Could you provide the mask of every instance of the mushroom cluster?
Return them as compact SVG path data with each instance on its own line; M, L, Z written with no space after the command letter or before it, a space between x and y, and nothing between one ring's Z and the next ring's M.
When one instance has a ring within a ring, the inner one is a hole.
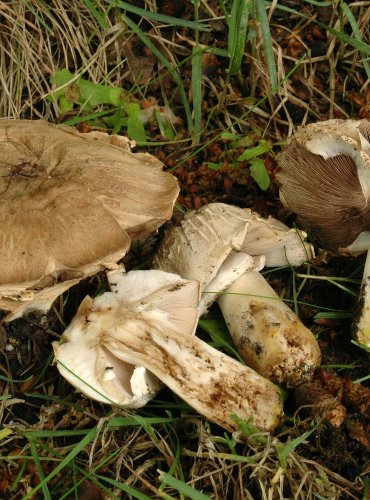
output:
M7 320L13 320L27 310L47 310L56 297L81 280L106 268L114 268L129 248L131 240L145 236L171 217L178 190L176 179L170 174L162 171L162 164L151 155L131 152L128 139L96 132L81 134L69 127L53 125L43 121L1 119L0 124L0 308L9 311Z
M298 215L298 221L323 248L343 254L360 254L370 249L370 122L366 120L342 120L336 119L310 124L298 129L278 158L278 180L280 184L280 197L285 206ZM355 336L360 343L370 347L370 256L368 252L364 270L360 301L361 307L355 326Z
M168 232L154 261L155 270L125 272L118 262L128 250L132 240L144 237L171 217L178 190L177 182L171 174L163 172L161 163L150 155L131 153L128 139L95 132L81 134L68 127L51 125L44 121L0 120L0 308L9 311L4 321L10 321L29 310L47 310L57 296L82 279L106 269L110 290L95 298L86 297L59 343L53 343L56 363L62 375L81 392L101 402L137 409L150 401L164 383L208 419L231 431L237 427L233 414L244 420L252 417L258 428L271 431L280 424L283 412L282 398L275 382L295 386L308 379L321 360L319 347L312 334L276 294L259 272L264 266L299 265L312 257L312 246L304 242L305 233L288 227L273 218L263 219L256 213L219 203L214 203L186 215L181 224ZM235 343L247 366L214 349L194 335L199 315L204 314L217 299Z

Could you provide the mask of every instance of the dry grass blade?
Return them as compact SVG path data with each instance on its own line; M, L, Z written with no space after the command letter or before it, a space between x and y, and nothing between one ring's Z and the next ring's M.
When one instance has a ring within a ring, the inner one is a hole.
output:
M100 81L104 75L108 75L107 51L114 43L119 26L114 27L110 24L106 30L102 32L100 24L93 14L83 3L73 4L64 0L53 0L47 3L30 0L24 2L14 2L0 1L0 17L1 21L0 36L0 80L3 91L0 97L0 115L8 117L42 117L50 118L58 113L52 102L45 98L51 91L50 76L57 70L67 67L72 71L83 73L93 81ZM99 2L95 2L100 9L104 8Z

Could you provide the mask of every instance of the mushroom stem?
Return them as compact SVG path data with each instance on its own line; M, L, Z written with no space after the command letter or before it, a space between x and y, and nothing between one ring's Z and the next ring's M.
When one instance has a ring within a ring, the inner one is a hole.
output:
M359 303L360 312L356 325L355 323L354 332L356 340L361 344L369 348L370 348L370 250L368 250L363 274Z
M265 430L273 430L279 425L282 414L282 405L279 388L246 366L211 347L205 342L194 336L190 336L174 329L173 325L164 318L152 318L150 312L143 312L139 314L121 308L115 313L114 327L109 319L106 323L105 317L112 315L110 311L94 311L87 318L86 329L91 328L90 324L109 325L109 330L103 333L105 349L109 350L115 357L127 362L143 366L155 375L171 389L200 413L210 420L229 430L237 427L231 417L234 413L243 419L253 418L254 424Z
M218 298L218 302L235 344L239 352L247 364L264 376L277 382L285 382L289 386L295 386L310 378L315 368L320 364L321 356L319 347L311 332L300 321L290 308L283 302L258 271L252 270L237 278L231 286Z

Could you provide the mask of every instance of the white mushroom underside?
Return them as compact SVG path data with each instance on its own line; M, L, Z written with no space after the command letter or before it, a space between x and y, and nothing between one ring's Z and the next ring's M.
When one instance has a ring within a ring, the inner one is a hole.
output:
M176 275L157 270L124 273L120 270L107 272L112 292L105 293L93 300L88 297L84 300L71 324L63 334L62 343L53 342L55 356L60 372L69 382L86 395L99 401L134 408L145 405L158 391L162 383L140 364L136 365L134 359L121 360L115 351L111 351L107 346L110 340L110 335L117 327L121 311L127 310L128 315L135 311L139 314L146 314L150 321L157 322L165 321L173 328L178 329L190 336L194 334L198 317L197 306L199 299L199 287L198 283L185 280ZM101 312L98 321L92 320L95 310Z

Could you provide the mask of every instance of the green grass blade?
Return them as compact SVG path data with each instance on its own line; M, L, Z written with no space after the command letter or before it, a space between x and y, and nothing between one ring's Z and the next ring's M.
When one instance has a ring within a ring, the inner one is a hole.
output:
M51 496L47 485L39 457L36 446L35 441L31 439L30 442L31 453L34 461L39 478L41 480L42 486L42 490L44 495L44 499L47 500L51 500Z
M202 101L202 51L200 47L194 47L192 53L192 88L193 108L194 130L193 145L199 144L202 128L202 107L201 109Z
M199 144L201 134L202 126L202 55L202 51L199 45L199 30L195 30L195 46L192 50L192 79L191 83L193 111L193 121L194 127L192 144L195 145ZM193 0L195 20L198 21L199 17L199 0Z
M108 29L109 25L104 14L104 13L99 12L99 10L95 7L94 3L89 0L82 0L85 5L92 15L95 18L99 25L101 29L105 30Z
M352 12L349 7L345 2L341 1L341 8L344 14L347 18L350 24L355 38L362 43L362 38L361 33L356 20ZM368 79L370 80L370 67L369 63L365 60L362 62ZM366 55L363 52L362 56Z
M229 68L229 72L230 76L237 74L240 70L241 65L244 53L245 44L247 36L247 30L250 6L250 0L234 0L233 2L231 14L228 24L228 50L230 59Z
M160 479L164 484L169 486L175 489L180 493L181 493L192 500L209 500L210 497L200 492L191 486L182 481L175 478L169 474L159 470L159 475Z
M304 0L305 2L315 6L321 7L325 7L332 6L332 1L328 1L310 0Z
M208 28L202 23L174 17L161 14L140 8L126 2L118 0L105 0L110 6L122 8L120 9L136 14L143 18L150 19L171 26L181 26L192 29L205 30Z
M12 493L15 492L26 470L28 463L27 459L26 461L25 459L22 464L21 463L19 471L9 490L11 494Z
M39 438L51 438L66 437L79 436L88 434L89 429L80 429L78 430L67 430L41 431L43 430L37 431L32 431L25 433L25 437L34 439Z
M316 429L316 426L312 429L304 433L286 444L278 443L275 445L278 453L278 457L281 467L284 468L286 467L286 462L289 455L292 452L310 436Z
M278 79L277 72L270 31L269 23L266 10L266 5L264 1L260 0L255 0L254 4L261 28L264 46L269 73L271 84L271 88L273 93L277 91L278 87Z
M36 492L43 488L46 484L62 470L69 465L72 460L95 438L97 431L96 427L89 431L89 432L72 450L55 468L51 473L40 481L40 483L24 496L22 500L28 500L32 498Z
M100 480L100 481L104 481L108 483L121 491L126 493L130 495L134 498L140 500L151 500L151 498L135 489L129 486L110 478L104 476L98 475L94 476Z
M137 426L142 424L139 422L137 416L133 417L114 417L108 422L107 429L111 429L130 426ZM156 424L165 424L179 422L183 421L183 418L167 417L144 417L147 424L151 425Z
M367 44L359 40L344 33L317 21L317 25L323 29L328 31L338 37L338 39L359 50L366 56L370 56L370 45Z
M165 57L156 46L150 39L140 28L137 24L124 14L121 14L123 20L128 26L140 39L146 46L168 70L178 87L180 95L184 108L187 120L188 128L190 132L193 132L194 128L191 110L183 84L183 83L176 67L169 61Z

